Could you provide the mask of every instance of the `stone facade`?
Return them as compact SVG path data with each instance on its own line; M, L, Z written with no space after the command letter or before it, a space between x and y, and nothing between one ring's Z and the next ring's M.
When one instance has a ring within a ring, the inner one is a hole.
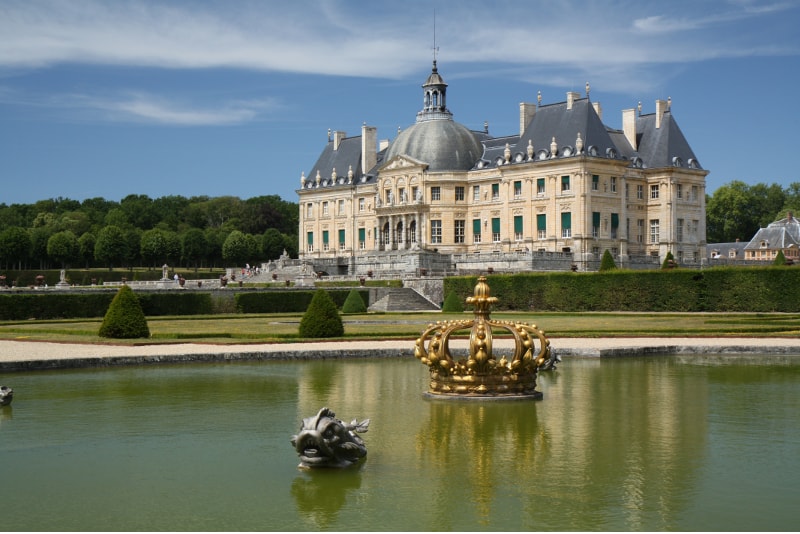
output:
M303 174L298 192L300 209L300 259L329 274L359 274L376 269L419 274L421 268L447 273L486 269L490 265L508 265L508 271L536 269L535 256L557 261L538 264L593 271L606 248L612 252L618 265L651 264L657 267L670 250L680 264L699 264L705 257L705 171L700 165L671 114L671 101L656 101L656 114L644 115L632 109L622 111L623 130L615 130L602 124L602 107L585 96L569 92L565 101L547 105L524 103L520 105L520 134L494 138L485 131L471 131L455 122L445 106L446 87L435 65L423 88L424 106L415 123L392 143L383 142L377 149L375 128L363 125L361 136L350 137L335 131L308 177Z

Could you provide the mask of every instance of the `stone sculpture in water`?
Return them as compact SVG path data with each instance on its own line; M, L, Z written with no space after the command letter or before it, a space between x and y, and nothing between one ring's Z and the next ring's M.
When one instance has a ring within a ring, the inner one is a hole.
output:
M347 467L357 463L366 457L367 451L364 442L357 434L367 432L370 420L366 419L359 424L355 419L349 424L336 418L335 413L324 406L315 416L304 418L299 433L291 437L291 442L301 460L299 467L303 468L330 467Z

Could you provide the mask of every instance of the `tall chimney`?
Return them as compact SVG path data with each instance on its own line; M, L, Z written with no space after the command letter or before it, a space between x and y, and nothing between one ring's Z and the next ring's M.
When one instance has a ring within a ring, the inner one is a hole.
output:
M522 102L520 105L520 136L522 136L533 118L537 108L536 104Z
M632 108L630 109L626 109L622 111L622 122L624 135L631 145L634 150L638 150L636 139L637 138L636 125L636 110Z
M334 131L333 134L333 148L334 150L338 150L338 148L341 142L346 136L346 132L340 131Z
M566 93L567 99L567 110L571 110L573 107L574 101L580 98L580 93L576 92L568 92Z
M377 154L376 150L377 136L377 128L363 124L362 127L362 145L361 149L362 155L362 174L366 174L369 170L373 168L377 162Z
M656 100L656 129L660 128L664 112L668 110L668 104L666 100Z
M601 102L592 102L592 104L596 113L601 120L602 120L602 107L600 103Z

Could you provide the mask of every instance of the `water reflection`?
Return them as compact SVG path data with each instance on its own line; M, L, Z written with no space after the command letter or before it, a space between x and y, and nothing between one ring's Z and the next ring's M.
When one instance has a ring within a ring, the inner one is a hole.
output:
M339 517L339 512L347 501L348 494L361 487L361 475L359 466L344 469L326 469L308 470L294 480L291 486L291 494L294 499L299 516L305 519L308 524L304 527L311 530L325 530L334 529Z

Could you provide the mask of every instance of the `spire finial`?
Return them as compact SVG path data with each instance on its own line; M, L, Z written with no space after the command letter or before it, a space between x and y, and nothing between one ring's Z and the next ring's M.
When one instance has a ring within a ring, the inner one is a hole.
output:
M434 7L433 18L433 70L435 71L436 69L438 48L436 44L436 12Z

